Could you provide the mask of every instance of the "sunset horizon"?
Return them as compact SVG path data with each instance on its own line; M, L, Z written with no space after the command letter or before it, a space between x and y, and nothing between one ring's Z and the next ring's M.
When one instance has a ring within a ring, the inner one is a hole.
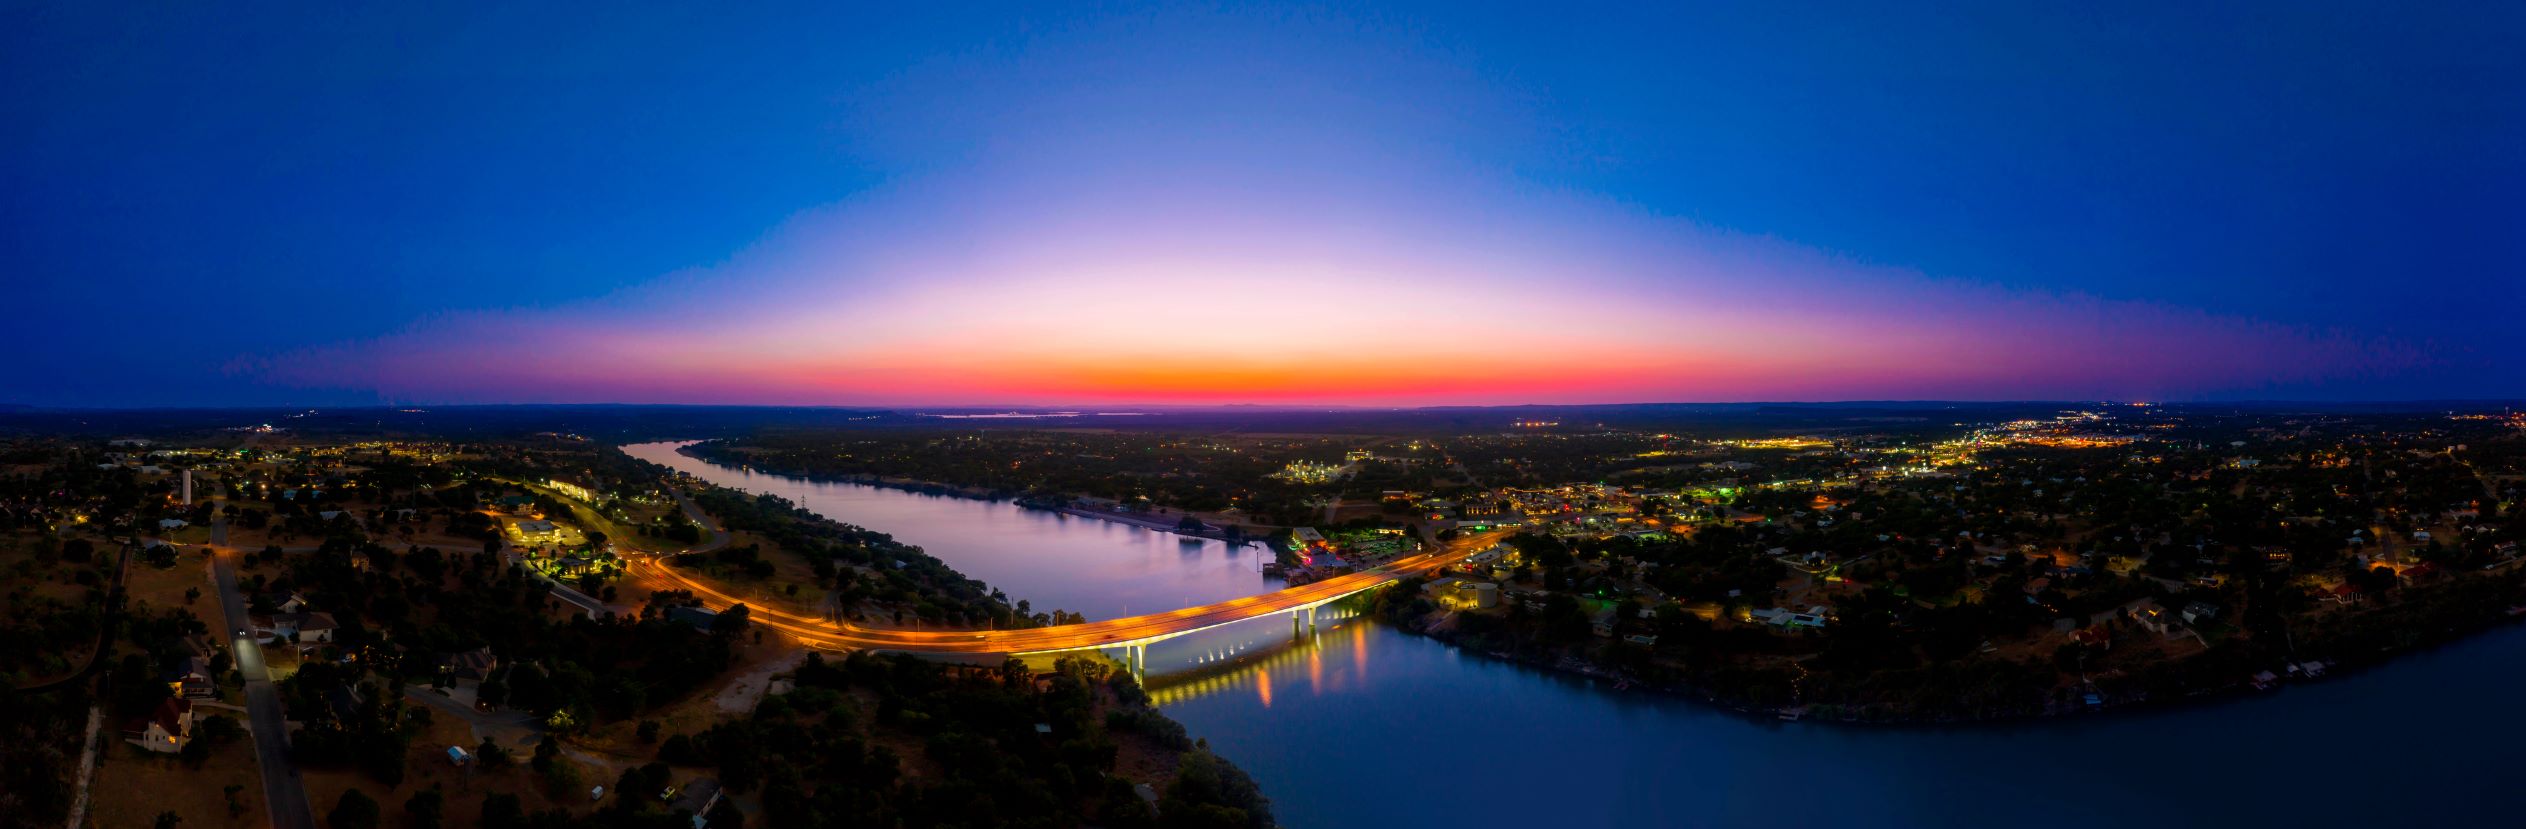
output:
M1878 3L1129 0L882 4L139 4L121 0L18 0L0 14L0 616L0 829L1342 829L1346 827L2146 827L2503 825L2526 658L2526 1Z

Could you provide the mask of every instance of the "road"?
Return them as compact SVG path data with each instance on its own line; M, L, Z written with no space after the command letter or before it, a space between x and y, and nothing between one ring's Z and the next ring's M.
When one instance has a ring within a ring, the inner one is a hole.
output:
M1268 593L1167 612L1078 624L1014 630L958 631L875 629L749 605L751 623L786 633L811 646L834 649L881 649L943 653L1039 653L1112 647L1305 608L1401 578L1433 572L1505 537L1505 530L1457 539L1440 552L1405 557L1380 567ZM632 572L689 590L721 609L742 601L658 561L634 561Z
M237 668L243 676L249 722L271 825L277 829L316 829L299 770L289 756L289 734L278 688L271 680L260 649L251 638L235 635L237 628L251 628L244 597L238 589L236 569L237 552L214 546L211 551L215 581L230 629L218 632L230 639ZM226 540L225 521L213 523L214 545Z
M705 544L683 552L711 552L727 545L731 539L731 534L678 488L669 485L666 490L679 504L689 519L701 525L711 533L711 537Z

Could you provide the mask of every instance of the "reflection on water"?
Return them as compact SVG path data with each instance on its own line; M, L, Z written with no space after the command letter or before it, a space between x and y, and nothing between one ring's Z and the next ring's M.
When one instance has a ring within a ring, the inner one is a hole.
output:
M2526 707L2507 704L2526 683L2526 632L2509 629L2409 657L2387 668L2235 703L2150 714L1985 728L1863 729L1751 719L1489 659L1358 617L1350 603L1321 610L1315 634L1296 632L1286 616L1251 620L1152 645L1150 690L1170 715L1259 780L1283 825L1302 827L1468 825L1555 826L1892 826L2513 825L2499 794L2512 788L2514 735L2526 734ZM1059 607L1107 617L1249 595L1278 587L1252 572L1260 551L990 503L845 484L816 484L710 466L655 443L626 450L725 485L783 494L828 517L892 533L1044 610Z
M1275 693L1325 694L1364 682L1369 668L1366 618L1348 601L1319 609L1317 631L1301 634L1289 633L1285 620L1278 635L1199 643L1192 651L1177 649L1172 656L1159 650L1180 639L1160 643L1151 647L1153 668L1143 681L1154 702L1163 706L1219 694L1246 694L1268 709ZM1334 662L1328 672L1328 652Z
M682 441L623 446L624 452L735 489L784 497L822 516L888 533L941 559L959 571L1029 603L1031 611L1069 610L1096 620L1160 612L1280 590L1282 582L1259 573L1269 556L1258 543L1235 545L1096 519L1021 507L1011 502L922 493L855 483L824 482L716 465L677 453Z

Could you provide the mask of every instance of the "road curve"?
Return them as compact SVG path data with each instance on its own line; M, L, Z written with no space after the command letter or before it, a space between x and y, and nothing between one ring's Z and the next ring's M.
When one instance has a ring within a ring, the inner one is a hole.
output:
M831 649L880 649L944 653L1037 653L1111 647L1309 607L1403 578L1433 572L1496 540L1499 532L1460 539L1441 552L1409 556L1370 570L1338 576L1274 592L1166 612L1070 625L1008 630L925 631L870 628L798 614L774 608L748 605L751 622L792 636L809 645ZM669 582L704 599L706 605L721 609L744 601L677 571L658 560L634 561L634 572Z

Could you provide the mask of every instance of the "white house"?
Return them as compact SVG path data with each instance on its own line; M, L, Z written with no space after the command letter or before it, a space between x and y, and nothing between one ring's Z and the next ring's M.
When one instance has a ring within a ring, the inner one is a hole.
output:
M128 721L123 730L126 741L150 751L162 753L175 753L180 751L188 740L195 718L190 701L179 697L171 697L162 701L149 717Z

